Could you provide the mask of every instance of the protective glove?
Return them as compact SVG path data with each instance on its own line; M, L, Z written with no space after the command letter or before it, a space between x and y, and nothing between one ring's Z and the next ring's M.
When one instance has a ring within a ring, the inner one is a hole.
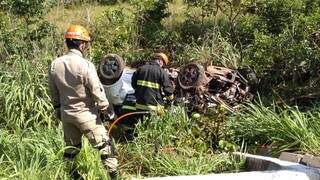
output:
M170 108L174 105L174 101L172 99L164 98L164 103L165 109Z
M106 107L108 108L104 108L100 110L101 116L102 116L101 118L103 122L108 121L110 121L114 119L115 118L115 114L113 108L111 107Z

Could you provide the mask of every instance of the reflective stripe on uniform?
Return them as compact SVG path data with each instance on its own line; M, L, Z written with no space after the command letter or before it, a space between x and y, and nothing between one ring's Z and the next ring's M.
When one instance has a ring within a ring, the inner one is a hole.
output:
M174 99L174 95L172 93L172 95L165 97L169 100L173 100Z
M138 80L137 83L137 85L141 86L146 87L157 89L160 89L160 84L148 81L140 80Z
M146 105L138 104L137 102L136 107L137 109L146 110L150 110L158 112L164 111L164 106L160 105L156 106L152 105Z
M127 105L123 105L122 108L123 109L132 110L136 110L136 107Z

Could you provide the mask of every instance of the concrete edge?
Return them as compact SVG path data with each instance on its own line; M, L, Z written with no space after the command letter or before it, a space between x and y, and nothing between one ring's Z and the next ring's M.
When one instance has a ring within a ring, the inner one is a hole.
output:
M258 162L258 164L262 162L268 165L267 169L263 171L254 171L234 173L209 174L205 175L178 176L159 177L147 178L144 179L151 180L187 180L196 179L207 180L211 179L224 180L235 180L233 179L242 180L254 180L258 179L263 180L263 179L268 180L290 180L294 179L305 180L320 180L320 169L310 167L296 163L285 161L275 158L256 155L248 154L237 152L235 152L234 155L246 158L246 161L250 161L251 163Z

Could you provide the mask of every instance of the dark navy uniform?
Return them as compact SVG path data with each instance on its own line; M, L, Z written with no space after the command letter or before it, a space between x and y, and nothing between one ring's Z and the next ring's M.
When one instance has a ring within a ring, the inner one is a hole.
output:
M162 69L158 63L154 61L151 61L145 65L141 67L133 74L132 79L132 86L135 90L136 104L136 108L138 111L141 110L153 111L157 113L161 113L164 112L164 103L163 98L166 97L170 102L173 98L173 87L170 81L167 73Z

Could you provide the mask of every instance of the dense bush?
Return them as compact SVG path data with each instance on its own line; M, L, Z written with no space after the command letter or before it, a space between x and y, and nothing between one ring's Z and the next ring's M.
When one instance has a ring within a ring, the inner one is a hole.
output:
M109 11L109 10L103 12L101 16L98 17L95 23L93 30L94 37L93 51L95 59L99 59L103 56L108 53L116 53L120 54L125 57L125 58L136 49L136 28L133 15L128 12L121 10L113 10ZM121 54L127 52L128 54Z
M164 0L156 1L137 1L131 0L130 3L134 9L129 11L124 9L118 10L107 10L96 20L93 33L95 37L94 54L94 58L97 60L101 58L104 54L111 52L121 54L127 62L131 63L135 61L144 61L149 59L149 55L157 49L163 49L168 51L167 47L171 45L169 39L170 33L166 31L161 23L162 19L168 16L167 7L169 1Z
M289 89L288 85L299 86L306 86L317 77L316 72L318 68L320 60L319 51L319 46L313 43L313 40L309 37L320 29L319 23L319 4L313 3L310 4L311 1L297 1L269 1L247 2L246 14L239 18L239 26L236 27L238 36L245 47L244 50L244 61L255 69L263 81L262 88L283 86Z
M8 8L8 11L14 14L15 15L22 17L27 21L42 16L45 11L44 0L30 0L26 1L22 0L10 0L8 1L4 1L8 3L7 4L6 8Z
M221 64L220 60L216 61L214 57L214 48L219 47L219 43L212 46L209 42L205 46L203 42L217 32L225 42L230 43L235 50L233 54L237 53L237 67L247 65L253 68L261 79L261 93L268 92L270 88L276 88L281 87L284 92L296 86L308 86L317 76L317 70L320 62L319 49L319 43L317 36L312 36L320 29L319 22L319 3L315 1L288 0L282 1L268 1L264 0L254 1L249 0L244 2L232 1L232 3L225 1L186 1L189 5L189 9L196 7L200 9L200 14L188 12L188 18L185 22L180 35L182 40L189 44L192 43L191 48L201 45L203 49L209 49L210 53L206 53L207 57L204 61L210 61L215 64ZM218 54L221 60L225 53ZM183 51L179 51L184 55L185 55ZM295 94L303 93L307 92L300 92Z
M12 56L16 56L24 58L31 59L45 55L45 58L61 53L61 49L57 51L57 47L61 45L64 42L60 42L55 37L59 36L55 26L51 23L43 19L43 16L46 9L43 1L24 1L14 0L12 1L3 1L8 3L7 6L9 6L7 10L4 7L5 12L0 12L0 21L1 25L0 32L0 40L1 54L7 62L11 63L15 59L17 59Z
M152 1L140 2L134 1L130 2L137 8L136 18L139 37L138 39L139 41L139 46L143 48L151 48L156 46L160 43L163 36L164 31L164 27L161 23L161 20L169 16L167 5L168 7L168 0L160 0L158 1Z

